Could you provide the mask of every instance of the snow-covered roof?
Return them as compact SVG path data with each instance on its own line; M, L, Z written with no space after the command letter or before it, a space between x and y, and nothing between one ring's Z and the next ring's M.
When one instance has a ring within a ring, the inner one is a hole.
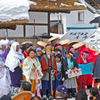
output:
M85 2L84 4L83 0L30 0L30 10L35 11L45 11L49 12L47 11L56 12L67 12L70 11L68 12L75 10L85 10L86 9Z
M26 0L0 0L0 25L11 25L12 23L12 25L16 24L20 24L26 22L28 22L29 18L28 12L29 8L29 2Z
M100 0L85 0L86 2L96 9L100 9Z

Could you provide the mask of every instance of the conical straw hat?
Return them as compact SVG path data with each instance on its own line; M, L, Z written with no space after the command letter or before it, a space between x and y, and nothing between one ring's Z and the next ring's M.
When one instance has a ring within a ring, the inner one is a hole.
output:
M96 51L96 48L93 46L88 46L90 50L95 51Z
M52 37L47 41L50 42L56 39L59 39L59 37L57 36L53 37Z
M83 45L85 45L81 42L75 44L74 43L73 48L76 49L82 46Z
M69 39L65 39L59 42L61 45L69 44L70 42L70 40Z
M38 45L44 47L48 44L42 41L38 41L37 44Z

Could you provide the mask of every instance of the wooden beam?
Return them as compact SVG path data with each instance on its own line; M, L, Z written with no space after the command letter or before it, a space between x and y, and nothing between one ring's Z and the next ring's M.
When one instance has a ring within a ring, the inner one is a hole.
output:
M48 36L50 36L50 12L48 12Z
M21 25L36 25L43 26L47 26L49 24L43 23L34 23L36 24L32 23L25 23Z
M24 24L23 27L23 36L26 37L26 28Z
M35 10L31 10L30 8L29 12L46 12L57 13L61 12L62 13L70 13L70 10L54 10L56 11L52 10L46 10L48 9L44 10L37 10L39 9Z

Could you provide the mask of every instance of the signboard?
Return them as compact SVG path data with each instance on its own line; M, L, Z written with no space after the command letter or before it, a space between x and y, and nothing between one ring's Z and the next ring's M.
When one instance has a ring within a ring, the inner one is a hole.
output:
M83 75L91 74L92 72L93 63L91 62L92 63L84 64L78 64L78 68L81 68L82 74Z
M82 73L81 69L74 69L76 70L72 70L68 72L68 78L71 78L82 75Z

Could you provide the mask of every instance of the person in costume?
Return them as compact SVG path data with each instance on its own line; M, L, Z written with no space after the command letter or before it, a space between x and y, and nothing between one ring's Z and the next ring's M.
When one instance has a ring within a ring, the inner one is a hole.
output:
M87 80L87 75L80 75L82 76L78 76L77 83L78 81L78 90L84 90L85 91L86 90L85 87ZM87 51L85 51L81 54L83 55L81 55L76 59L78 64L85 64L89 63L87 58L89 54Z
M76 88L75 90L76 86L75 88L75 82L74 78L68 78L68 71L70 71L74 69L77 69L78 65L77 66L77 62L73 57L73 53L70 51L66 51L66 56L67 58L63 60L63 67L62 67L64 71L62 74L63 78L62 79L63 82L64 80L63 85L67 88L68 98L76 97L75 96L75 92Z
M11 46L11 45L16 41L13 40L9 41L7 48L6 47L7 53L9 53Z
M96 54L96 48L92 46L88 46L86 49L86 51L90 52L89 53L89 56L87 58L89 62L93 62L92 61L94 57L95 52ZM93 75L89 74L87 76L87 89L90 89L92 86L92 76Z
M69 45L67 46L70 48L75 44L79 42L76 41L70 41Z
M29 49L33 48L32 47L32 44L30 43L26 43L25 48L25 52L24 50L23 54L25 58L29 56L28 53Z
M62 45L60 44L56 44L54 47L54 52L56 49L60 49L62 52Z
M57 72L58 76L55 78L54 91L56 91L56 89L60 84L61 86L62 74L62 59L61 54L57 54L55 57L57 66Z
M40 61L43 74L42 83L42 93L44 98L46 98L46 91L48 85L48 90L50 95L51 93L51 85L53 88L54 84L55 76L57 76L57 68L56 61L54 57L54 56L51 55L52 49L51 45L47 45L45 48L45 50L46 54L42 56L42 57L41 61ZM51 83L52 81L52 85Z
M82 42L77 43L72 46L75 49L75 54L74 54L77 59L81 53L81 52L83 52L83 47L84 47L84 44ZM84 48L84 49L86 49ZM81 48L82 48L82 49ZM82 50L82 51L81 50ZM85 51L85 50L84 51Z
M42 41L38 41L37 43L38 47L42 49L43 51L44 47L48 44Z
M70 51L73 53L73 58L76 59L77 59L77 55L75 55L75 49L72 47L70 47L69 50Z
M0 97L2 97L4 95L8 95L9 94L11 89L10 85L11 85L10 77L9 70L5 64L5 62L7 54L6 45L7 45L5 40L1 40L3 41L0 41Z
M48 41L48 43L51 42L51 45L54 49L55 51L55 47L57 44L57 39L59 39L59 37L57 36L53 36L55 37L51 37ZM52 55L54 56L54 51L52 51L51 54Z
M29 41L25 41L27 42L23 42L21 45L22 53L26 50L26 44L30 44L33 45L33 43Z
M22 74L22 70L19 66L21 62L22 63L24 59L24 57L21 51L21 49L19 49L19 43L18 42L14 42L11 47L11 49L8 55L7 56L5 63L5 65L9 68L10 72L11 80L12 92L14 88L19 87L20 87L20 81L23 79Z
M65 52L68 51L69 47L68 49L68 43L69 45L70 41L71 40L67 39L61 41L58 43L62 45L62 53L63 59L67 58L64 56L66 56Z
M54 54L55 52L55 57L57 54L61 54L61 50L59 49L55 49Z
M34 49L30 49L28 53L29 53L29 57L26 58L23 63L23 70L24 80L30 82L32 85L31 90L33 94L34 97L36 93L36 82L38 85L38 79L40 82L41 77L42 79L43 73L42 75L41 65L38 59L38 58L35 57L36 53L35 55L35 50ZM36 75L37 73L37 77Z
M53 37L52 37L47 41L50 42L51 42L51 46L54 47L57 43L57 39L59 39L59 37L57 36Z
M37 57L39 61L39 63L42 57L42 49L38 47L36 50L36 57Z

